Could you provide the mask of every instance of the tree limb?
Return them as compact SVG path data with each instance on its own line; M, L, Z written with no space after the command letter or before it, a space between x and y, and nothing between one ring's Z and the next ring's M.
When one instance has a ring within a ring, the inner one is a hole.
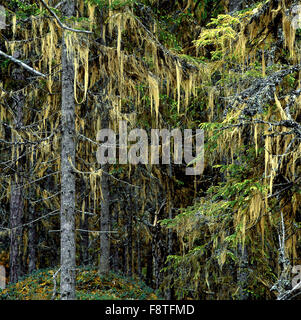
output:
M38 71L37 71L23 62L17 59L12 56L8 55L2 51L0 49L0 55L8 59L17 64L28 71L36 75L37 76L46 78L46 75L43 74Z
M53 284L54 282L53 292L51 300L54 300L57 292L56 291L57 284L56 281L56 277L59 272L60 272L61 268L61 267L54 273L53 278Z
M93 34L93 32L91 31L75 29L69 27L62 23L56 14L50 8L46 3L44 0L40 0L41 2L47 10L56 20L61 28L67 30L74 32L81 33L89 34Z

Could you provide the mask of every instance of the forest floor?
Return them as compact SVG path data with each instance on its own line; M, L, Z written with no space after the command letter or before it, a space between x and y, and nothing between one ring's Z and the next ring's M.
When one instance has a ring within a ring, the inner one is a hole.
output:
M155 291L149 287L137 277L130 278L116 273L110 273L105 276L100 276L97 269L83 268L77 273L76 282L76 295L78 300L156 300L160 299L159 295L155 293ZM3 290L0 289L0 300L51 300L53 295L54 283L53 275L58 270L48 269L42 269L44 270L39 270L21 279L18 283L9 285ZM56 291L59 292L59 274L56 278ZM55 299L59 299L59 294L57 294Z

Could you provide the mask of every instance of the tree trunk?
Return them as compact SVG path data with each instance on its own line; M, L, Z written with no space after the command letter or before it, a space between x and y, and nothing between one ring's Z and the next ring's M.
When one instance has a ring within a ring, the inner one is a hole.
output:
M104 172L101 176L101 181L100 183L103 197L101 203L101 211L100 230L102 231L100 234L100 259L99 270L100 274L107 274L110 269L110 234L109 234L111 222L110 219L110 202L109 181L109 177L107 173L109 172L109 164L108 163L104 164L101 164L101 168ZM106 102L104 102L100 109L102 114L101 127L104 129L109 128L109 112L108 107Z
M153 229L152 249L153 265L153 270L155 281L155 289L158 289L159 285L160 277L160 262L159 247L160 243L159 236L159 228L157 224Z
M151 287L153 287L153 260L152 247L152 243L149 243L150 247L148 248L148 252L146 258L146 284Z
M21 174L22 174L24 158L24 153L22 157L22 154L25 148L21 145L15 145L12 153L12 157L14 162L15 172L12 178L11 190L10 205L10 226L11 230L10 237L10 282L16 283L21 275L22 239L23 234L21 224L22 226L22 219L24 214L24 210L23 187L22 188L23 180ZM14 107L15 115L15 127L17 131L23 124L23 114L24 96L21 94L19 94L16 101L17 101ZM14 133L12 133L12 141L15 142L17 141L17 135Z
M251 6L252 5L257 2L254 0L230 0L229 3L229 12L232 13L232 12L239 11Z
M126 213L127 217L127 233L128 235L127 252L128 265L127 274L130 278L131 277L133 273L132 263L133 259L132 236L132 227L133 229L132 222L132 207L130 203L129 203L127 207L128 209Z
M119 257L119 252L118 250L119 246L116 240L117 240L115 237L115 242L113 247L112 250L112 256L113 260L112 263L112 267L114 271L115 272L119 271L120 266ZM118 210L115 209L115 212L113 216L112 217L112 226L114 226L114 229L117 229L118 223L119 214L118 216Z
M18 282L18 280L21 275L21 258L22 230L21 226L22 222L23 212L23 197L22 188L20 187L22 183L22 179L16 175L15 180L11 186L10 214L10 226L11 230L10 239L10 282L14 283Z
M173 254L173 233L170 227L168 230L168 256ZM170 285L168 289L166 291L166 299L171 301L172 297L171 282ZM169 219L171 219L173 218L172 213L172 209L173 208L169 207ZM169 271L168 278L171 279L172 277L173 276L169 273L172 271ZM169 264L170 266L170 263Z
M31 223L28 227L28 273L32 273L36 268L36 227L35 223ZM33 221L35 218L35 206L32 202L35 198L35 191L34 186L30 186L29 192L28 213L28 218L29 222ZM36 153L34 149L33 152L33 159L32 168L30 172L30 179L34 181L33 175L36 162Z
M62 115L62 130L61 153L61 210L60 214L61 220L61 276L60 291L62 300L71 300L75 299L75 255L76 251L75 240L75 176L70 161L75 164L75 108L73 82L74 80L74 71L72 57L67 55L66 40L66 32L64 29L62 43L62 103L61 107ZM63 4L63 15L70 16L74 15L74 1L68 0Z
M126 233L125 231L126 236L123 243L123 256L122 254L123 260L123 274L126 275L127 275L128 269L128 258L127 260L128 254L128 242L127 233L126 224L125 227Z
M246 291L248 283L248 256L247 251L245 246L239 245L238 248L238 252L240 259L238 272L237 276L238 286L239 287L238 294L238 299L241 300L247 300L248 298L248 292Z
M173 189L167 183L166 187L168 191L167 192L168 218L171 219L173 218L172 199ZM168 246L167 255L169 256L173 254L173 232L171 228L169 228L167 234L167 240ZM166 291L165 296L167 300L171 300L172 298L172 292L171 283L172 275L170 270L169 270L167 275L170 280L169 286ZM172 170L172 166L170 163L168 172L169 176L170 181L171 180L173 175ZM169 267L171 263L169 262Z
M31 273L36 269L36 247L35 249L36 243L36 235L35 224L33 223L29 225L28 232L28 272ZM35 211L35 209L33 204L29 202L29 221L33 221L35 217L34 209ZM30 199L34 198L30 196ZM33 190L30 191L33 193Z
M234 12L239 10L243 10L242 9L243 0L230 0L229 3L229 12Z
M88 264L89 258L89 251L88 253L89 247L89 234L88 232L84 232L81 234L80 253L80 260L81 264L86 265ZM82 222L82 219L80 223L80 228L84 230L88 230L89 229L88 216L87 214L84 214L84 218Z
M142 272L141 255L141 251L140 236L140 232L138 232L136 243L137 257L137 273L140 279L142 279Z

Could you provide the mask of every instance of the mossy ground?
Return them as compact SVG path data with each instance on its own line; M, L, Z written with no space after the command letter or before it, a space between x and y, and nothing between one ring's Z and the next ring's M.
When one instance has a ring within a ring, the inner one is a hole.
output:
M111 273L105 276L100 276L96 269L81 269L77 272L76 283L76 295L78 300L155 300L160 299L158 295L142 281L135 277L131 278L125 277L121 274ZM3 290L0 289L0 300L51 300L54 285L53 274L57 271L53 269L45 269L43 270L39 270L21 279L18 283L7 286L7 288ZM60 278L58 274L56 278L57 284L57 292L59 292L59 284ZM57 294L55 299L59 299L59 294Z

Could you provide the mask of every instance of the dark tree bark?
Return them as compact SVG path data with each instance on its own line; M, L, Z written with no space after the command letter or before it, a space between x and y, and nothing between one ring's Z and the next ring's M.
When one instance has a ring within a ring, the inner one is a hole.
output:
M16 175L14 181L11 186L10 214L10 226L11 230L10 239L10 282L16 283L21 275L21 259L22 251L21 253L22 239L22 228L20 227L22 224L23 211L24 205L22 187L21 189L22 182L22 178Z
M254 0L230 0L229 3L229 11L230 13L233 12L245 9L248 6L250 6L257 2Z
M238 299L241 300L247 300L248 298L248 292L246 291L248 283L248 256L246 246L239 245L238 248L238 253L240 257L239 267L237 276L238 286L239 287L238 294Z
M112 259L112 267L115 272L119 271L120 266L119 257L119 247L118 243L115 242L114 245L111 250ZM118 214L118 210L115 210L114 214L112 216L112 226L116 227L113 229L116 229L118 225L118 220L119 216ZM114 239L117 240L119 239Z
M148 247L147 257L146 255L146 282L148 286L152 287L153 285L153 258L152 247L151 245L149 249Z
M61 107L62 115L62 130L61 153L61 210L60 214L61 220L61 274L60 291L62 300L73 300L76 298L75 291L75 254L76 252L75 239L75 177L70 160L74 165L75 161L75 108L73 82L74 82L74 72L72 56L67 54L66 42L66 32L64 29L62 44L62 103ZM73 1L68 0L64 3L62 12L66 16L70 16L74 15L75 9Z
M87 232L83 232L81 233L80 242L80 263L84 265L87 265L89 260L89 233ZM87 214L84 214L83 219L80 220L80 229L87 230L89 229L88 216ZM83 188L82 193L84 193L84 181L83 184ZM85 205L83 209L84 210L86 210ZM84 202L87 203L88 203L88 201Z
M36 234L35 223L34 225L33 223L29 225L28 232L28 272L31 273L36 269ZM29 221L33 221L35 217L35 210L34 205L30 203L29 206Z
M234 12L240 10L242 10L242 7L244 0L230 0L229 3L229 12Z
M131 277L133 272L132 267L132 262L133 258L132 256L133 252L132 243L132 219L131 206L129 202L129 199L125 198L127 199L124 199L125 206L124 217L124 226L125 230L124 245L124 250L123 255L124 259L123 264L124 262L124 274L130 277L130 275Z
M172 255L173 253L173 233L170 227L168 230L168 236L167 234L168 240L168 249L167 253L168 255ZM166 291L166 298L167 300L171 300L172 298L172 291L170 286ZM172 209L170 206L169 211L169 219L172 219L173 217L172 213ZM168 274L169 278L171 278L171 274Z
M153 229L152 249L152 253L154 266L154 272L155 284L155 288L157 289L159 288L160 278L161 256L160 248L161 242L159 231L159 227L157 224Z
M128 203L127 209L128 207L128 209L126 213L127 217L127 227L126 225L128 237L127 248L127 263L128 267L127 270L127 274L130 278L132 276L133 272L133 249L132 245L133 239L133 235L132 214L132 208L131 203Z
M101 168L103 171L100 184L102 192L101 211L100 230L102 231L100 234L100 259L99 270L100 274L107 274L110 269L110 233L109 233L111 225L110 216L110 201L109 180L109 176L108 174L110 165L108 163L104 164L101 164ZM100 108L102 114L101 127L105 129L105 128L109 128L109 110L106 100Z
M123 274L126 275L128 271L128 252L127 254L128 250L127 247L128 247L127 230L126 231L126 236L123 243L123 256L122 254L123 260ZM125 228L126 230L126 227Z
M32 273L36 268L36 227L35 223L31 223L28 227L28 273ZM33 186L30 186L29 193L28 214L28 220L32 222L35 218L35 206L33 202L32 201L34 200L35 196L35 190ZM35 151L31 151L33 152L33 163L32 168L30 172L30 176L32 177L34 171L36 160L36 155Z
M164 249L164 244L162 238L163 235L160 224L156 222L152 229L151 228L152 234L152 245L153 267L153 272L155 283L155 288L158 289L161 282L162 282L163 278L163 274L161 271L164 265L164 254L165 256ZM158 217L162 216L162 209L163 211L165 201L163 202L160 208L155 214ZM158 219L156 218L155 218L155 222Z
M137 259L137 273L140 279L142 279L142 271L141 254L141 247L140 238L140 234L138 231L136 243Z
M10 235L10 282L15 283L17 282L22 273L21 265L23 238L22 219L24 214L23 181L22 175L24 160L24 146L20 145L15 145L12 154L14 170L15 170L12 180L11 186L10 209L10 226L11 230ZM18 94L14 107L15 117L14 121L16 132L23 124L23 115L24 97L22 94ZM17 142L18 138L16 134L12 132L12 141Z
M166 186L167 190L167 196L168 202L167 200L168 210L168 218L171 219L173 218L173 212L172 197L173 191L172 184L168 185L168 182ZM167 241L168 245L167 254L168 256L173 254L173 232L171 228L169 228L167 234ZM172 295L171 282L169 286L169 287L166 291L166 297L167 301L172 299ZM172 170L172 166L170 163L168 172L169 178L170 179L172 179L173 174ZM172 277L171 273L169 270L168 277L170 280Z

